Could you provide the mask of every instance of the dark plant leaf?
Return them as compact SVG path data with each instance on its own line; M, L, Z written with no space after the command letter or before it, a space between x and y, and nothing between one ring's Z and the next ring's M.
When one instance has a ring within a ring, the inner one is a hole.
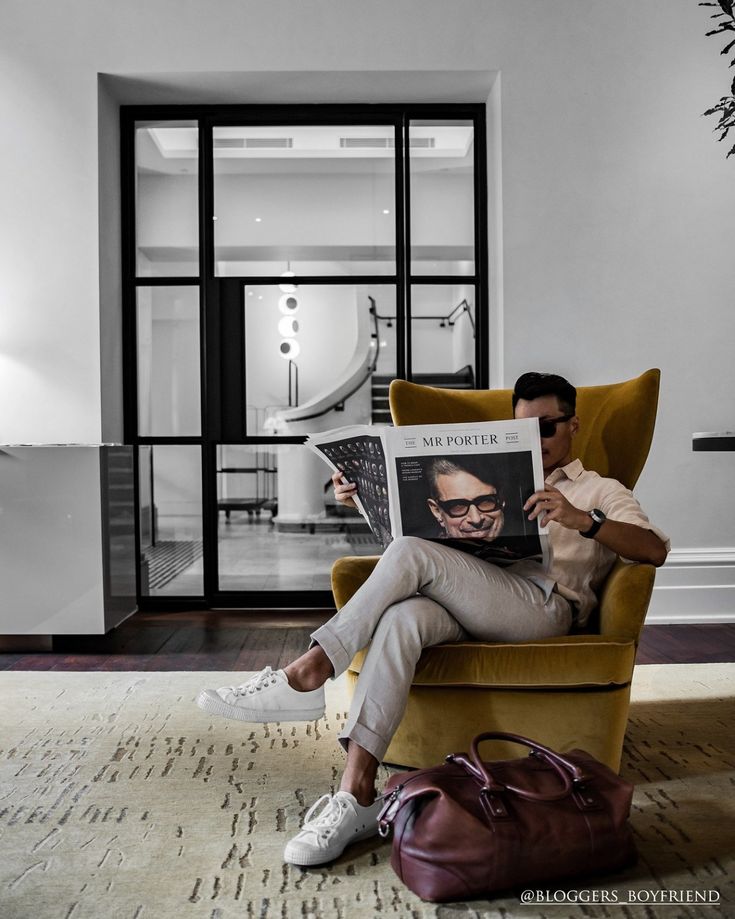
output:
M735 78L731 85L732 97L722 96L717 104L705 111L703 115L707 116L718 115L718 122L713 132L720 135L716 138L718 142L724 141L730 130L735 128ZM698 6L718 8L720 9L709 16L710 20L720 20L716 28L706 32L706 36L722 35L735 32L735 15L733 11L735 0L717 0L717 4L709 0L700 0ZM721 55L727 55L735 46L735 40L728 40L728 44L720 51ZM735 154L735 145L726 153L726 159ZM729 67L733 67L735 63L735 58L729 63Z
M718 103L717 105L709 109L702 114L704 115L711 115L726 108L729 103L728 97L723 97Z

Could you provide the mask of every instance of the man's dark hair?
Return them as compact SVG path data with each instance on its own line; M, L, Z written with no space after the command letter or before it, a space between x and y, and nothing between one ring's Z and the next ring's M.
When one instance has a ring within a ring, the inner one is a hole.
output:
M512 404L514 410L519 399L530 401L549 395L556 396L561 410L565 414L576 414L576 388L564 378L556 374L537 372L527 372L520 376L515 384L512 396Z

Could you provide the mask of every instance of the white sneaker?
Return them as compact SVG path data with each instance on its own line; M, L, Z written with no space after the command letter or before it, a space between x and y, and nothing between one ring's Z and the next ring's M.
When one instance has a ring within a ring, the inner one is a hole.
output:
M323 717L325 709L325 696L323 686L315 690L302 692L291 687L283 670L274 671L267 667L242 685L202 690L196 700L199 707L210 713L247 722L300 721L310 721Z
M380 798L370 806L361 806L350 792L338 791L334 796L326 794L319 798L306 814L301 831L287 843L284 853L284 861L294 865L311 866L326 863L336 858L352 843L378 834L378 817L384 803ZM315 811L326 801L325 807L314 817Z

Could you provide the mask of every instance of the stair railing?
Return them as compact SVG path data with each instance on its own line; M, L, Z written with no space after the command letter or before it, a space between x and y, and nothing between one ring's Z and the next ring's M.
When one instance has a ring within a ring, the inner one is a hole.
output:
M476 335L476 329L471 307L466 298L459 302L447 315L436 315L412 314L411 320L418 320L439 322L440 328L450 327L454 326L461 315L466 312L471 323L473 339ZM396 315L380 315L375 312L376 328L377 328L377 321L385 321L388 327L391 328L393 323L396 319Z

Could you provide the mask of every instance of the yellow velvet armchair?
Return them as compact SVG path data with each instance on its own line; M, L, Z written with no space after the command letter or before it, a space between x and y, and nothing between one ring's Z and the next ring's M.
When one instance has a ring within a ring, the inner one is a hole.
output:
M638 641L652 591L655 570L652 565L617 562L600 591L598 611L590 618L590 632L556 638L512 644L473 642L437 645L424 651L417 666L404 717L387 752L385 762L420 768L440 762L447 753L468 749L471 739L480 731L495 730L524 734L562 751L580 746L617 771L627 722L631 682ZM617 384L578 388L577 410L581 429L574 442L575 453L585 467L615 478L632 489L643 469L653 435L661 372L651 369L637 378ZM395 380L390 387L390 409L395 425L511 419L511 390L458 391L435 388ZM346 557L335 562L332 572L333 592L338 609L352 596L376 565L378 557ZM356 655L346 675L352 693L364 658L364 650ZM497 755L517 755L518 747L508 747Z

